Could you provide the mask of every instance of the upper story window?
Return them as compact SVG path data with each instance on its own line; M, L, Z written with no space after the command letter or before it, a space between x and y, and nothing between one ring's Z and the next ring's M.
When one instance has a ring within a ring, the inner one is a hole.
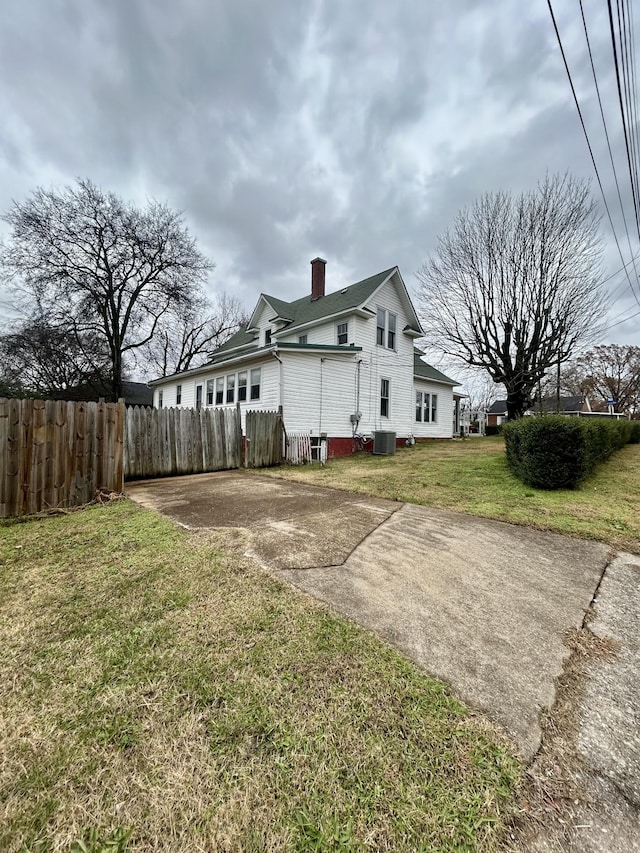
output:
M215 380L211 379L206 381L206 402L207 406L213 405L214 397L214 381Z
M176 405L180 405L181 404L182 392L182 385L178 384L176 388Z
M219 376L216 380L216 394L215 399L216 405L222 405L224 401L224 378Z
M300 335L298 339L298 343L301 345L306 345L308 342L308 338L307 334L303 334L305 335Z
M270 344L271 342L272 336L272 332L271 328L267 328L265 331L265 346Z
M348 342L348 322L337 324L337 345L346 345Z
M397 315L383 308L377 308L376 342L378 346L382 346L386 348L395 350L396 346Z
M162 408L163 406L163 391L159 389L158 396L158 408Z

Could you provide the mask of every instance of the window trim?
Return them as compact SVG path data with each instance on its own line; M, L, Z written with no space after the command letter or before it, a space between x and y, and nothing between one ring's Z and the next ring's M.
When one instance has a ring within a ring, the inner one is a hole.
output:
M261 367L250 369L249 376L249 400L252 402L260 400L261 392ZM254 376L257 372L258 376L258 380L256 384L254 381ZM257 394L254 394L254 390L257 386Z
M415 418L415 422L428 424L433 423L438 423L437 415L438 411L438 393L416 389ZM420 398L420 402L418 404L418 398ZM420 412L420 418L417 416Z
M383 307L377 306L376 323L376 345L392 351L397 352L397 336L398 314Z
M224 405L225 392L225 388L224 377L218 376L215 381L215 405L218 406Z
M227 405L235 403L236 372L232 374L227 374L225 378L225 404ZM231 392L231 398L229 397Z
M237 402L246 402L247 398L248 380L248 374L247 370L237 372ZM243 384L240 377L244 377L244 382Z
M349 321L344 321L336 324L336 337L337 345L340 346L348 345L349 335ZM340 330L342 327L344 330L341 334ZM344 341L339 340L342 337L344 337Z
M381 418L390 418L390 414L391 380L386 377L380 377L380 401L379 412Z
M213 378L206 380L206 405L211 407L214 403L215 395L215 383Z

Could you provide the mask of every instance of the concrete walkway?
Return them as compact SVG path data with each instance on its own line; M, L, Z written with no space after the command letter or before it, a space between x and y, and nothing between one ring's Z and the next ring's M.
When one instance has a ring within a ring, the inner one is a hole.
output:
M242 471L132 483L126 489L130 497L190 528L241 527L248 533L248 554L264 566L388 640L430 672L448 683L457 696L501 725L514 742L526 763L531 761L541 744L540 712L553 706L558 678L569 660L566 632L581 629L595 595L596 618L590 625L592 632L615 638L616 655L607 666L594 662L584 700L574 713L581 723L575 739L577 772L593 782L594 803L613 790L617 807L597 808L593 848L580 829L575 848L569 846L566 821L562 821L563 841L558 847L553 833L539 835L526 849L638 850L638 841L617 847L607 828L611 815L633 822L638 820L638 802L640 706L637 687L640 559L626 554L616 558L605 545L458 514L260 476ZM573 827L589 821L578 809L566 818Z

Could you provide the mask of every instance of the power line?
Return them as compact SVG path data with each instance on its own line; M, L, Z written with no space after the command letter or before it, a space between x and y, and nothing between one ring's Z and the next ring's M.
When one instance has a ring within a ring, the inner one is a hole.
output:
M587 46L595 88L605 135L610 160L611 164L618 197L628 244L629 252L633 256L633 252L623 203L616 169L615 165L601 97L593 57L583 6L583 0L579 0L581 14L585 38ZM638 282L638 272L635 263L635 258L632 257L635 278ZM631 285L630 278L628 283Z
M616 41L615 30L611 0L607 0L613 55L622 125L624 134L625 144L634 209L637 232L640 240L640 224L638 200L634 181L629 142L629 137L625 115L622 92L620 66Z
M636 299L640 303L630 278L620 246L604 191L602 183L597 166L576 92L569 68L561 38L552 5L551 0L547 0L549 10L560 50L578 114L588 148L592 163L603 200L616 245L619 254L628 279L630 288ZM640 225L638 229L640 237ZM636 210L636 220L637 218L637 208Z
M624 319L606 326L602 328L603 332L610 330L610 329L625 323L634 318L640 316L640 310L639 310Z

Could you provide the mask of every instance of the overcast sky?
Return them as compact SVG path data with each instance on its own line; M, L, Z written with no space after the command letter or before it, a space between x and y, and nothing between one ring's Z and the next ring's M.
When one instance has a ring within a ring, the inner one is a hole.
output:
M38 186L63 186L81 175L138 203L153 196L182 211L201 248L216 264L209 288L234 293L250 310L261 290L289 300L303 296L310 288L310 260L318 255L327 259L327 290L337 289L397 263L410 290L416 288L415 274L458 209L486 191L532 188L548 169L594 178L545 0L451 0L441 3L412 0L179 0L3 0L0 10L0 211ZM630 258L608 161L577 0L556 0L554 6L626 261ZM605 2L586 0L585 10L625 200L631 212ZM619 273L608 282L613 291L609 323L640 309ZM640 316L606 331L603 340L640 344ZM622 265L605 220L608 243L604 266L612 274Z

